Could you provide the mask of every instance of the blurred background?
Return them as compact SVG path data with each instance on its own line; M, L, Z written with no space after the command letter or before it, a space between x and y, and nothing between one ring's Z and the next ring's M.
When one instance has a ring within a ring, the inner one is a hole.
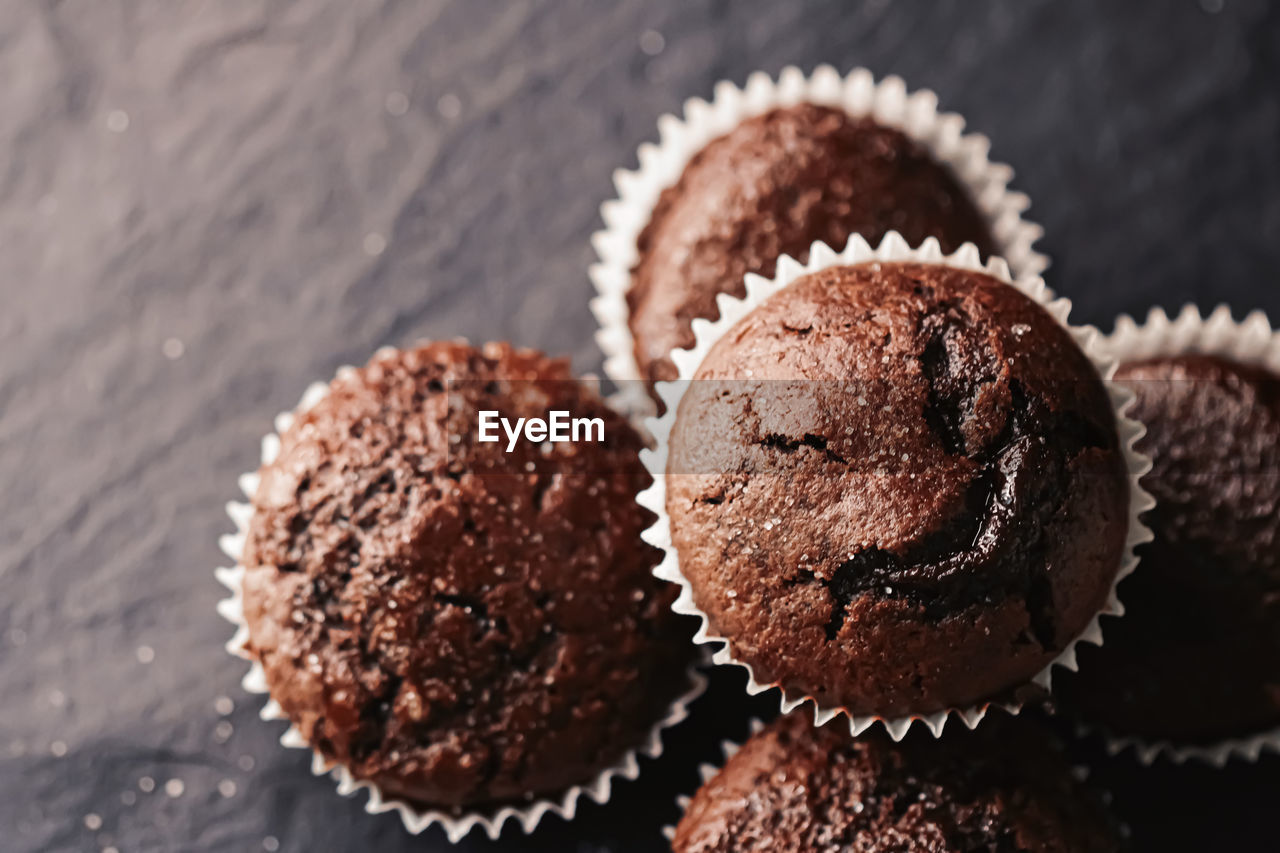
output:
M865 66L927 89L993 141L993 158L1013 165L1053 261L1048 283L1075 301L1075 319L1109 328L1116 313L1195 303L1280 310L1280 6L1261 0L1156 0L1152 2L530 2L394 0L6 0L0 8L0 844L7 851L451 850L439 831L411 838L395 817L371 817L309 773L307 755L275 744L283 726L256 719L261 702L238 685L247 666L222 651L231 629L213 610L223 592L212 577L237 475L256 466L259 438L309 384L383 346L429 337L500 338L570 356L579 371L599 371L586 269L614 168L636 166L636 145L656 138L657 116L757 69ZM1145 850L1275 850L1280 766L1146 770L1080 745ZM718 759L718 738L742 736L752 707L739 701L737 675L717 675L715 688L639 782L620 786L608 807L586 806L572 827L552 818L530 839L510 830L498 845L472 837L457 850L646 851L665 849L659 828L677 817L673 796L693 790L698 761Z

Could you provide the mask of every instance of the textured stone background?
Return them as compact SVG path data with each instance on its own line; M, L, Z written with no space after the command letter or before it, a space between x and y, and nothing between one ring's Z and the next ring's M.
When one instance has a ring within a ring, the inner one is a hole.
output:
M0 827L3 850L234 851L449 850L440 833L408 837L395 818L369 816L307 772L306 756L275 745L281 726L257 721L259 702L238 687L245 666L221 651L230 629L215 613L216 537L230 528L221 510L275 412L292 405L305 385L385 343L406 344L421 336L508 339L572 356L579 370L598 370L585 269L613 168L633 164L636 144L656 136L655 119L720 80L794 64L864 65L928 88L994 140L994 156L1015 166L1055 261L1050 284L1076 300L1077 318L1108 326L1116 312L1195 302L1280 311L1280 7L1257 0L1139 2L587 3L88 0L10 0L0 6L0 661ZM1277 850L1280 832L1265 820L1280 795L1280 761L1253 769L1140 771L1124 760L1099 767L1146 850ZM745 730L735 677L722 677L663 761L570 827L553 819L532 840L510 833L498 847L473 838L461 850L632 851L663 849L658 827L675 816L671 797L694 786L696 762L716 756L716 738Z

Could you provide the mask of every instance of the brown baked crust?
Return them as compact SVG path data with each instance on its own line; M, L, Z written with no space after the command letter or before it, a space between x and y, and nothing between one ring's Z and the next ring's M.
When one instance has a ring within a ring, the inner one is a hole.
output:
M1045 732L1026 721L988 719L977 731L951 730L940 741L918 728L897 745L878 731L854 739L840 720L817 730L805 714L784 716L754 736L695 794L674 834L672 853L808 853L827 850L860 853L968 853L979 850L1039 853L1100 853L1125 849L1118 831L1096 795L1074 779L1071 769Z
M684 686L690 634L670 610L675 589L650 575L657 553L638 536L653 519L633 499L648 481L636 457L642 442L600 399L572 380L566 363L497 343L477 349L457 343L433 343L383 356L333 384L328 395L284 432L279 458L262 469L245 550L244 605L252 653L263 664L271 694L314 748L392 793L437 806L508 802L588 781L640 742ZM606 420L605 444L520 444L515 451L476 441L476 410L489 408L510 416L544 416L551 408Z
M718 317L715 298L720 292L743 296L745 272L773 276L777 259L782 253L806 261L811 243L820 240L839 251L853 233L860 234L874 245L891 229L901 233L913 247L933 235L948 252L973 241L986 256L993 244L985 220L952 174L903 133L829 107L802 104L773 110L748 120L696 153L675 185L664 190L637 244L639 255L628 296L629 318L640 375L649 383L676 378L669 352L692 345L691 319Z
M1107 392L1091 364L1067 331L1020 291L983 274L938 265L887 263L831 268L799 278L735 324L708 353L682 399L670 438L666 505L682 570L714 633L729 638L734 656L754 668L756 679L855 713L900 716L980 703L1024 684L1079 634L1103 605L1120 562L1127 529L1128 477Z
M1125 617L1106 623L1106 645L1083 653L1081 675L1062 680L1063 701L1117 733L1195 743L1245 735L1280 726L1280 376L1214 356L1190 355L1123 364L1116 375L1138 396L1132 415L1148 427L1139 447L1153 458L1153 468L1142 483L1156 497L1156 507L1145 517L1156 538L1141 549L1140 568L1120 585Z

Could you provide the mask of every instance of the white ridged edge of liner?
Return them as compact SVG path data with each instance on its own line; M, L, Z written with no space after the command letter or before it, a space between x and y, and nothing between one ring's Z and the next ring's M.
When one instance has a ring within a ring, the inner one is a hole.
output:
M1102 343L1118 362L1194 353L1220 356L1269 370L1280 376L1280 330L1275 330L1262 311L1251 312L1241 321L1235 320L1228 305L1220 305L1205 317L1195 305L1188 304L1172 319L1160 308L1151 308L1144 322L1139 323L1127 315L1118 316L1113 333L1102 338ZM1131 749L1142 764L1150 765L1162 757L1178 764L1196 760L1222 769L1232 757L1255 763L1264 751L1280 752L1280 727L1211 744L1187 745L1165 740L1150 740L1138 737L1113 735L1104 727L1080 721L1080 733L1101 735L1111 756Z
M821 726L838 714L847 714L851 732L855 735L880 722L895 741L902 738L914 722L921 722L938 737L953 714L973 729L993 705L1014 714L1020 711L1021 703L990 702L965 708L951 708L929 714L891 718L851 714L843 708L824 708L814 697L789 695L780 685L758 683L752 667L732 656L729 638L712 634L707 616L694 603L690 581L681 572L678 555L672 545L666 505L666 454L669 437L684 393L698 366L721 336L755 307L802 275L834 266L878 262L921 262L983 272L1014 287L1045 309L1072 337L1092 363L1104 383L1115 414L1119 442L1129 471L1130 486L1127 533L1120 564L1102 609L1054 659L1029 681L1049 692L1053 667L1078 670L1075 648L1081 642L1102 646L1101 614L1119 616L1124 612L1115 587L1138 563L1135 548L1153 537L1139 516L1155 504L1138 480L1151 468L1151 460L1134 448L1146 429L1125 414L1135 395L1111 379L1117 365L1100 347L1100 335L1096 327L1069 325L1070 300L1056 296L1037 274L1013 280L1003 259L993 257L983 264L976 246L967 243L951 255L943 255L937 240L930 238L913 250L897 232L890 232L875 250L860 236L854 235L841 253L818 241L811 245L809 263L802 265L787 255L781 257L773 280L750 274L745 277L746 295L742 300L722 293L717 300L721 317L716 321L694 320L695 348L671 353L680 376L673 382L658 382L655 389L667 407L663 417L650 417L646 423L658 446L641 451L641 458L655 481L636 500L657 515L657 521L643 533L644 539L664 551L664 557L654 574L681 585L683 591L672 607L679 613L698 617L701 622L695 642L719 645L712 657L714 663L742 666L748 672L747 690L752 695L779 688L782 712L788 713L807 701L813 703L815 724Z
M688 718L688 706L704 692L708 683L694 661L689 668L689 689L673 701L666 716L652 727L641 745L627 752L616 764L600 772L591 782L566 789L557 799L537 799L519 807L509 805L490 811L483 810L455 812L414 807L413 803L385 794L376 784L355 778L345 766L327 759L309 746L299 729L291 723L279 740L284 747L310 750L312 754L311 772L317 776L332 775L341 796L350 796L363 789L369 794L365 809L368 814L398 813L407 832L416 835L437 824L453 844L477 828L496 841L508 821L517 823L526 834L532 832L546 814L554 814L567 821L572 820L582 797L603 805L610 799L614 780L635 780L640 775L639 756L656 759L663 753L661 733ZM252 508L249 502L229 501L225 508L237 531L219 537L219 548L236 565L215 569L216 578L232 595L216 604L218 613L237 628L225 647L229 653L252 664L241 682L247 693L269 694L264 669L246 650L249 635L242 608L244 571L241 559ZM295 410L277 415L274 422L275 431L264 436L261 443L261 461L264 466L274 461L282 447L280 438L296 417L310 409L330 392L330 384L315 382L307 388ZM251 501L259 485L259 473L253 472L240 475L238 485L247 500ZM269 697L259 716L266 721L288 719L280 705ZM355 373L355 367L345 366L337 370L334 383L345 381ZM393 346L379 349L374 358L385 358L398 352Z
M697 769L701 785L706 785L742 747L748 739L758 733L765 727L765 723L759 717L753 717L749 722L748 737L741 742L729 739L721 739L720 746L722 758L719 766L704 762L699 765ZM679 794L675 799L675 803L683 815L692 800L692 795L686 794ZM676 825L665 825L660 832L669 843L674 839Z
M842 76L830 65L819 65L809 77L793 65L782 70L776 82L763 72L752 73L742 89L730 81L717 82L711 102L696 97L685 101L683 118L668 113L658 118L659 144L645 143L638 148L638 170L617 169L612 176L619 197L602 204L601 215L606 227L591 236L599 260L588 271L597 293L590 305L599 325L595 338L604 354L604 373L633 397L632 407L652 413L652 402L635 381L641 378L635 358L626 297L631 281L631 270L638 259L636 240L649 221L662 190L676 184L690 159L710 142L727 133L743 121L778 107L806 103L841 108L852 117L870 116L883 125L900 130L927 149L934 159L947 166L982 213L995 240L995 255L1005 258L1015 277L1039 275L1049 266L1049 259L1032 248L1044 229L1022 218L1031 203L1025 194L1009 190L1013 168L989 161L990 139L978 133L964 134L965 120L958 114L938 111L938 96L928 89L909 93L903 79L890 75L877 83L871 71L859 67Z

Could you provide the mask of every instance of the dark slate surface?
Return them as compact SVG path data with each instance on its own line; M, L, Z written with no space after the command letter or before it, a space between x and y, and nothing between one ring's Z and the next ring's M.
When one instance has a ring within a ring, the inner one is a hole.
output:
M1076 300L1077 318L1107 325L1117 311L1223 302L1280 313L1276 245L1280 232L1280 9L1260 0L1064 3L651 3L221 2L13 0L0 7L0 484L0 849L33 850L446 850L441 834L408 837L394 817L371 817L308 774L305 754L281 749L238 682L245 667L221 650L230 629L213 611L221 592L211 575L237 473L255 466L258 438L309 382L384 345L432 335L511 340L570 355L582 371L599 369L585 270L613 168L633 164L636 144L656 136L655 119L722 78L822 62L899 73L994 138L994 155L1014 165L1055 259L1050 283ZM1140 771L1125 760L1100 769L1146 850L1276 850L1280 766L1273 759L1256 769ZM473 838L462 850L631 851L663 849L657 827L674 817L673 796L694 786L694 766L745 727L736 677L726 676L639 784L622 785L609 808L589 807L571 827L553 818L530 840L510 832L499 847Z

